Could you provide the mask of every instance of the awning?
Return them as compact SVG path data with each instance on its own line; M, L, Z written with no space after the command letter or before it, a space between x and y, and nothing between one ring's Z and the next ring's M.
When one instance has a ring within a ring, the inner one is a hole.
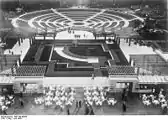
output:
M118 76L117 75L115 76L116 75L111 75L109 78L109 82L113 81L122 82L137 82L138 81L137 76L131 75L125 76L127 75L120 76L122 75Z
M42 83L43 81L43 77L39 77L35 76L31 77L33 76L17 76L16 78L15 76L14 82L26 83L30 83L28 84L33 83Z
M148 76L144 75L146 76L138 76L139 84L168 84L168 76L159 76L158 75L150 76L152 75Z
M9 84L13 84L14 77L10 76L0 76L0 85L2 85L7 84L5 85Z

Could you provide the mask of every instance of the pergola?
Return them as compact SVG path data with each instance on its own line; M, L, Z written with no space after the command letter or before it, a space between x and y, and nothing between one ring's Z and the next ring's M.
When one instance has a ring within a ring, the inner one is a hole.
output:
M114 39L118 45L120 43L120 39L123 38L127 40L128 43L129 41L129 45L131 44L131 40L134 39L134 40L138 40L142 38L132 27L122 28L112 28L108 30L106 30L103 26L101 29L97 30L96 31L93 27L93 33L95 37L96 40L96 36L100 35L104 36L105 41L108 34L109 35L113 35L114 37Z
M129 46L131 44L131 40L133 39L137 40L142 38L140 36L132 27L129 27L125 28L120 28L115 30L114 32L119 40L120 43L120 38L122 38L126 39L126 42L129 42Z
M103 36L106 41L107 34L108 35L114 35L115 37L115 34L113 30L113 28L110 30L106 30L103 25L102 28L101 28L97 30L96 31L94 27L93 30L93 34L96 40L97 35L98 36Z

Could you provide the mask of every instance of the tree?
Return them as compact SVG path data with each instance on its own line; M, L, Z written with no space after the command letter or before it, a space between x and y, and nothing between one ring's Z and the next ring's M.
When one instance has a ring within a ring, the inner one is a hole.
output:
M115 31L115 34L119 36L117 37L121 37L124 38L129 39L129 46L132 38L132 36L138 35L136 31L135 30L134 31L132 27L128 27L126 28L119 29Z

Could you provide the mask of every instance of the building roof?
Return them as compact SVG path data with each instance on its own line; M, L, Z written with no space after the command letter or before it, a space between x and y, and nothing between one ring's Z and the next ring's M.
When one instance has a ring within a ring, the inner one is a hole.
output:
M0 84L12 84L13 83L14 77L10 76L0 76Z
M151 75L147 76L146 75L144 76L138 76L139 84L167 84L168 82L168 76L160 76L156 75L152 76Z

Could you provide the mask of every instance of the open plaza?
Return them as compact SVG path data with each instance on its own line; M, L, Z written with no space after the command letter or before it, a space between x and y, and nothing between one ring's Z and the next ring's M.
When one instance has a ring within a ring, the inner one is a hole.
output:
M85 0L78 2L62 2L58 0L52 3L58 6L56 6L40 1L32 2L32 4L21 0L15 2L16 6L11 7L6 5L5 1L1 1L1 6L7 6L1 8L0 31L0 110L1 115L85 115L167 115L168 103L168 53L167 28L163 27L167 25L167 10L163 9L165 1L158 1L154 4L157 8L154 8L147 3L142 1L141 5L136 5L132 4L123 6L115 0L110 1L111 7L107 5L105 0L103 5L99 0L95 0L91 2ZM166 23L162 21L166 19Z

